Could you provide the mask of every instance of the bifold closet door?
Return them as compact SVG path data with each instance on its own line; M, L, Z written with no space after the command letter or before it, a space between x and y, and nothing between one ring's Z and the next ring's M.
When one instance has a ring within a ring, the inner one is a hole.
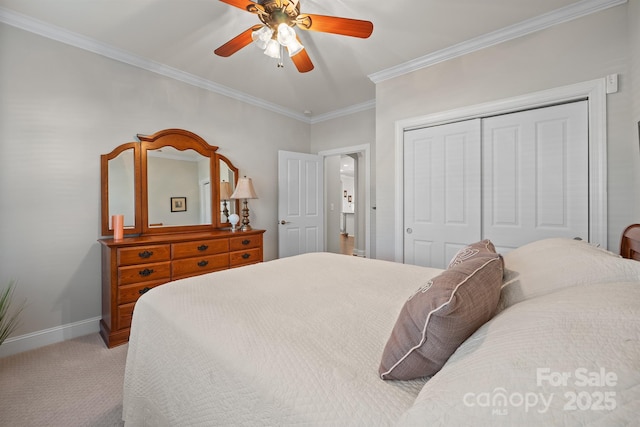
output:
M481 240L481 167L480 118L462 122L407 131L404 136L404 263L443 268L459 249L471 242Z
M483 237L490 238L501 251L512 249L532 241L550 237L589 238L588 117L587 100L561 105L508 114L484 119L482 124L483 186Z

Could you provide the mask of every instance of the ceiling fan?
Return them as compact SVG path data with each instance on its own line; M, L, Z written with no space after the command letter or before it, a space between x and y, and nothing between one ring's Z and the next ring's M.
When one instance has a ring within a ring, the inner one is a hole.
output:
M254 25L215 50L214 53L223 57L228 57L254 41L267 55L279 60L278 67L283 67L282 58L285 48L299 72L304 73L312 70L314 66L306 51L302 45L294 30L295 26L303 30L323 32L362 38L368 38L373 30L373 24L368 21L314 14L300 14L300 0L259 0L255 2L248 0L219 0L225 3L257 15L262 24Z

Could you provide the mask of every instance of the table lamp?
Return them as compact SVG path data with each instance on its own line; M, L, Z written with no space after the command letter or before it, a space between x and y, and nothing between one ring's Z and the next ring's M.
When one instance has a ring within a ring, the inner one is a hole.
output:
M246 176L239 179L235 190L231 196L231 199L243 199L242 218L242 226L240 227L240 231L248 231L252 229L249 223L249 212L247 200L250 199L256 199L258 198L253 187L251 178L247 178Z
M220 184L220 200L223 201L223 214L228 221L229 217L229 211L227 207L227 201L230 200L231 194L231 183L223 180Z

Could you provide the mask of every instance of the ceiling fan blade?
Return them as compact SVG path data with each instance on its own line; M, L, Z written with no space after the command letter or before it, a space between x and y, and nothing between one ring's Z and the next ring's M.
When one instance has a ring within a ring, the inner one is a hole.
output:
M219 0L222 2L227 4L250 12L255 14L266 13L264 7L261 5L252 1L246 0Z
M363 38L368 38L371 34L373 30L373 24L369 21L313 14L300 14L296 19L297 26L304 30L323 32L349 36Z
M248 45L253 42L252 36L252 32L262 27L261 25L256 25L251 27L218 48L213 52L219 56L226 57L230 56L238 51L242 48Z
M291 59L300 73L305 73L313 70L314 66L305 48L295 55L291 57Z

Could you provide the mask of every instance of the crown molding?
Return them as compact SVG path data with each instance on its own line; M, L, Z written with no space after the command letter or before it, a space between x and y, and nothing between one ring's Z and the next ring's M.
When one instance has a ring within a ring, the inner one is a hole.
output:
M0 6L0 22L4 23L29 32L75 47L139 68L234 99L307 123L311 123L311 119L298 112L230 88L172 67L131 53L96 40L38 20Z
M375 108L375 99L324 114L310 117L279 105L166 65L131 53L96 40L35 19L0 6L0 22L19 28L23 30L121 62L206 90L303 122L313 124L362 111ZM399 65L368 75L375 84L470 53L556 25L616 6L626 3L628 0L583 0L566 7L470 40Z
M332 119L340 117L375 108L376 104L375 99L358 104L353 105L345 108L336 110L320 115L314 116L310 119L310 123L313 124Z
M369 75L368 77L376 84L387 80L458 57L523 36L600 11L626 3L628 0L583 0L576 3L536 17L466 41L384 70Z

